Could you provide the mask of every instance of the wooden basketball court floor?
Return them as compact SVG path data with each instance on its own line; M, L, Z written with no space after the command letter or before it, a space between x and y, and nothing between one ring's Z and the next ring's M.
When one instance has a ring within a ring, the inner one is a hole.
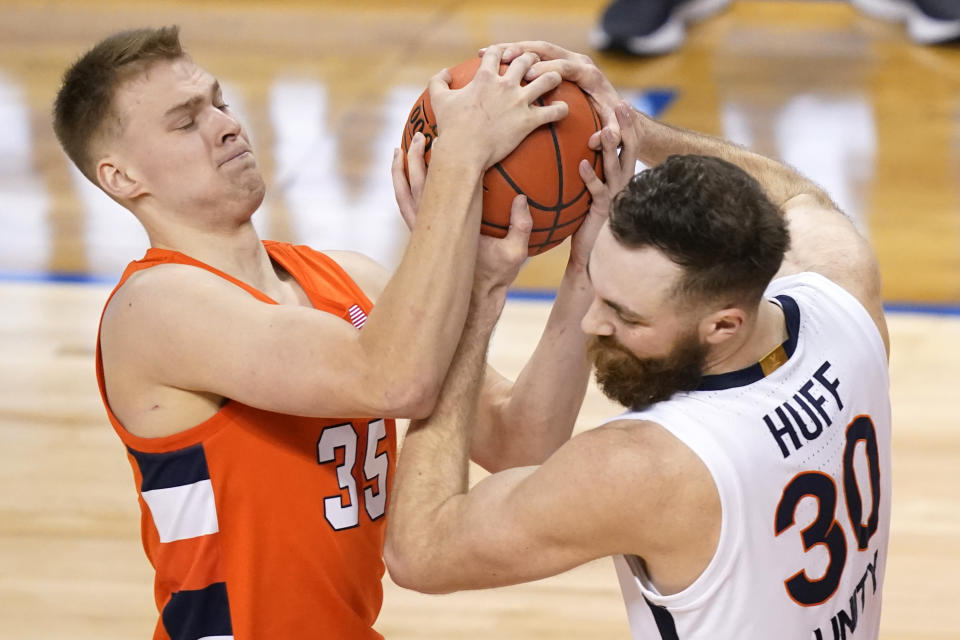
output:
M99 37L126 27L178 23L195 59L221 78L229 101L248 123L271 190L257 218L264 236L327 248L356 248L394 266L406 237L392 200L388 168L408 107L433 72L473 55L477 47L496 41L539 38L587 52L586 32L601 9L603 0L376 1L212 2L5 1L0 9L0 638L148 638L155 620L150 569L139 545L137 502L124 452L104 417L94 381L92 352L100 307L124 263L143 254L146 240L131 217L82 181L61 155L49 127L49 108L64 67ZM960 48L912 46L900 27L863 17L842 2L739 1L723 14L692 28L687 46L675 54L646 61L597 54L598 63L631 101L675 124L725 136L789 162L825 186L871 238L882 264L893 344L892 389L895 420L893 523L887 574L882 638L921 640L959 638L954 577L960 572L960 499L953 487L960 464L960 437L954 405L960 366ZM610 560L601 560L556 578L511 588L436 597L401 590L385 579L385 605L377 628L389 638L627 638L625 617ZM555 287L564 259L562 248L527 264L495 338L490 359L508 375L520 369L546 317L549 305L538 295ZM577 428L589 428L618 410L591 388Z

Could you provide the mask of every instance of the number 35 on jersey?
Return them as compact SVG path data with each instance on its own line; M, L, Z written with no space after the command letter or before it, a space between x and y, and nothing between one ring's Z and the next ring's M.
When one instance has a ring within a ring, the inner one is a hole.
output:
M366 517L374 521L385 515L389 459L388 452L379 450L387 437L385 420L379 419L368 422L366 444L362 459L358 461L359 438L353 424L348 422L323 429L317 444L317 460L320 465L334 464L340 492L323 498L325 518L334 530L350 529L359 525L361 516L361 501ZM362 501L358 479L362 478Z

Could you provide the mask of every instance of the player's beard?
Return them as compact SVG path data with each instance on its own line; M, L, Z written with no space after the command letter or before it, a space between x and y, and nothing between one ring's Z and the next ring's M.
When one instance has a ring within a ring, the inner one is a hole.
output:
M692 332L679 338L666 356L658 358L639 358L611 336L592 336L588 346L588 355L596 369L595 376L601 391L609 398L629 408L638 410L668 399L678 392L696 389L701 381L707 353L707 345L701 344L696 333Z

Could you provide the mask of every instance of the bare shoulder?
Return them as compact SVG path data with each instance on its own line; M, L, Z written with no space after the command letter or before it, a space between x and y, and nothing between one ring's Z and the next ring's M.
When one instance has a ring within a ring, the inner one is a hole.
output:
M105 364L115 365L122 362L128 375L138 372L151 378L158 363L174 362L177 354L170 351L170 346L189 330L211 323L209 318L223 318L235 303L241 305L253 298L240 288L210 272L187 265L167 264L153 267L133 274L114 294L104 312L100 333L101 345Z
M382 265L365 254L353 251L345 251L335 250L322 252L340 265L372 301L376 301L384 289L392 274Z
M628 542L633 552L653 560L663 554L692 553L704 544L704 533L719 526L720 516L719 494L711 473L697 454L668 430L654 421L619 420L582 433L569 442L575 459L568 460L569 466L582 465L587 476L597 478L611 500L625 506L617 511L623 529L630 532ZM581 477L580 481L589 483L588 477Z
M607 459L616 474L626 474L646 483L653 482L668 486L707 469L701 459L685 444L664 427L656 422L640 420L618 420L581 434L577 437L585 437L592 441L586 447L601 447L607 451Z
M246 294L236 286L211 272L187 265L167 264L153 267L133 274L114 294L106 308L103 320L104 332L121 328L131 320L152 324L189 310L191 303L199 302L210 297L230 296L236 292Z
M860 233L850 219L837 209L810 195L804 194L792 198L783 205L791 236L791 246L784 260L784 266L776 277L807 271L819 273L845 289L862 304L876 324L886 345L888 338L883 311L881 277L874 253L868 241Z
M649 500L651 508L683 493L683 501L673 501L673 507L698 509L716 499L717 495L711 474L697 454L661 425L650 421L618 420L577 435L555 453L551 460L559 456L567 460L555 460L597 478L617 492L623 492L635 504Z

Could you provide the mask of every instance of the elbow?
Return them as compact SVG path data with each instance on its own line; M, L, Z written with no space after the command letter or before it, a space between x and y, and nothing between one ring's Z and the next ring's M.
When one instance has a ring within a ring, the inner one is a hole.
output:
M413 419L426 419L433 413L439 400L448 369L444 367L427 367L425 368L407 372L399 383L404 390L404 407L405 413L403 417Z
M438 578L442 577L442 573L438 571L433 571L423 559L425 555L410 549L401 549L402 545L395 544L388 538L384 548L384 560L391 579L394 583L403 588L427 594L443 594L452 592L454 589L444 585Z
M384 547L384 561L388 572L392 581L400 587L416 591L421 591L422 581L417 573L416 568L413 563L406 561L403 552L397 549L397 545L390 543L389 538Z
M435 385L428 383L415 381L407 383L405 391L400 399L401 411L402 415L398 417L413 419L425 419L432 414L439 398L440 390L440 384Z
M412 419L426 419L432 414L439 400L442 383L442 379L435 384L431 383L416 385L410 396L408 403L408 417Z
M423 419L428 417L433 411L439 399L440 385L414 378L402 380L388 380L383 385L383 390L379 395L379 399L373 411L376 415L389 418L414 419Z

